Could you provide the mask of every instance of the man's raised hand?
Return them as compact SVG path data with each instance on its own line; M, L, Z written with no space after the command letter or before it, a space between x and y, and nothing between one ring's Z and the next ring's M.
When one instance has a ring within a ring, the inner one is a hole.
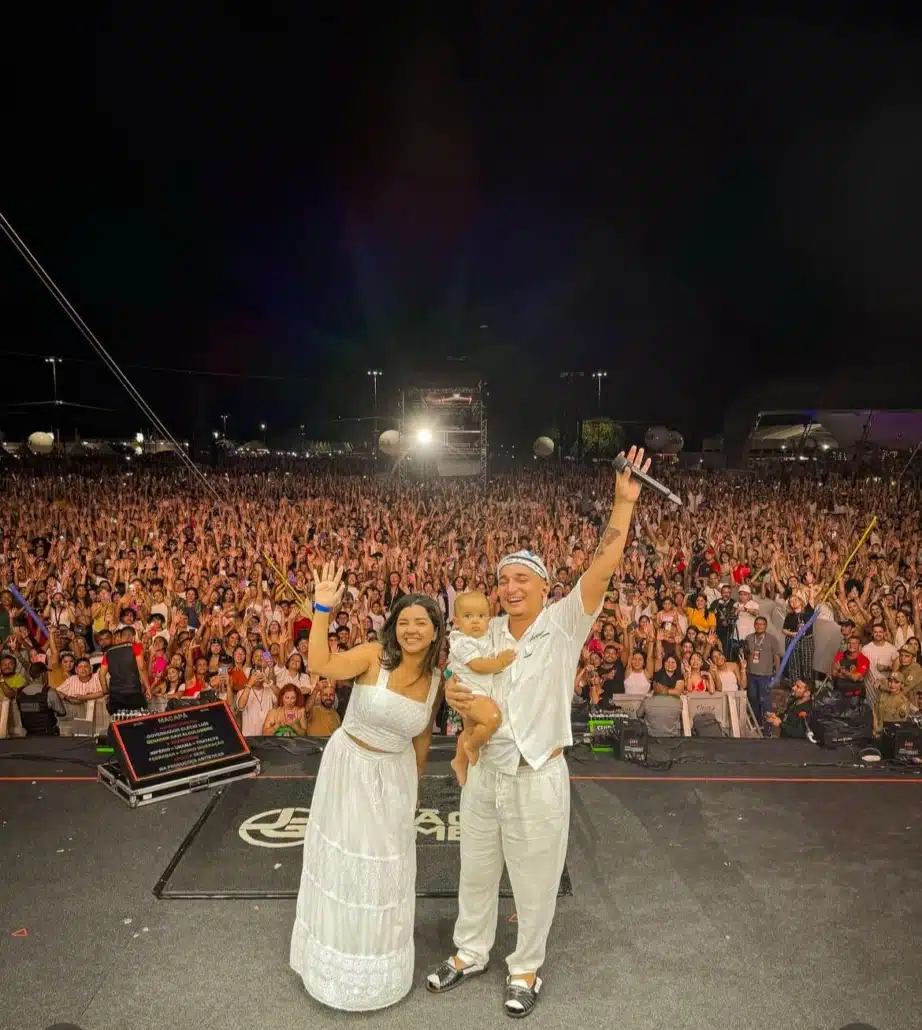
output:
M617 476L615 490L615 499L635 503L640 494L642 485L640 481L631 477L631 471L629 466L633 465L645 473L649 471L651 461L649 457L644 463L644 448L631 447L626 456L628 464Z

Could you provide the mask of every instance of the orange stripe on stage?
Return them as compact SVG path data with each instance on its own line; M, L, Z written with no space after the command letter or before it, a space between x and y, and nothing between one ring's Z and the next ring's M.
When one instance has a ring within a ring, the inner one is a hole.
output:
M0 782L10 783L23 782L27 783L58 782L98 782L96 776L45 776L38 775L34 776L0 776Z
M597 775L593 776L574 775L569 778L575 782L626 782L649 783L677 782L694 783L787 783L888 784L922 784L922 777L827 777L821 776L801 777L743 776L668 776ZM0 783L40 783L49 782L94 783L99 782L95 776L27 776L0 776ZM289 775L261 774L249 778L261 780L294 781L316 779L316 774L295 774Z
M571 781L620 781L643 782L683 782L706 783L710 782L745 783L874 783L907 783L922 784L922 777L915 778L905 777L825 777L821 776L805 777L707 776L673 776L663 775L662 777L650 776L570 776Z

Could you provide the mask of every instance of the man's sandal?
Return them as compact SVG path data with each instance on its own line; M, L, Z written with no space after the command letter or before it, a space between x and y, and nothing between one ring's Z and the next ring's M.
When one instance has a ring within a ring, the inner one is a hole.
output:
M542 980L536 977L534 985L530 988L524 980L512 976L507 977L504 1006L505 1014L512 1018L525 1018L533 1011L537 1004L538 995L542 986Z
M483 973L487 971L489 965L479 966L475 965L467 966L463 970L456 967L453 961L449 959L438 966L435 971L427 976L426 986L429 991L435 993L444 993L453 989L465 980Z

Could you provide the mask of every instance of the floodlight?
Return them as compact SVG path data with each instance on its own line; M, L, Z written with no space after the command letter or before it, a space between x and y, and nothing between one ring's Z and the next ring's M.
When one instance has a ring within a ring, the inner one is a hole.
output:
M426 428L423 428L418 431L417 436L418 442L424 445L431 443L432 439L432 434L430 430Z

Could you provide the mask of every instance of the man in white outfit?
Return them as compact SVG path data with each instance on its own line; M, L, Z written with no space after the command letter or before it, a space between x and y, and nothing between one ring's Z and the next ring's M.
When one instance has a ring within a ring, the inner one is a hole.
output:
M506 615L492 620L489 632L493 653L514 648L517 657L510 667L493 678L492 696L502 710L502 724L482 750L479 763L470 768L461 801L461 870L459 886L459 912L454 935L455 954L427 977L427 989L439 994L486 970L496 933L499 884L504 862L509 872L517 913L517 945L509 957L504 1007L507 1015L521 1019L533 1010L543 983L538 973L543 964L567 848L570 808L570 783L562 748L572 744L570 713L573 684L581 649L601 608L610 581L620 562L640 486L627 468L617 477L614 507L591 564L569 595L550 607L546 603L550 582L543 560L532 552L520 551L503 558L498 567L498 594ZM446 699L462 716L474 695L453 675L446 686ZM630 449L627 461L643 468L643 450Z

